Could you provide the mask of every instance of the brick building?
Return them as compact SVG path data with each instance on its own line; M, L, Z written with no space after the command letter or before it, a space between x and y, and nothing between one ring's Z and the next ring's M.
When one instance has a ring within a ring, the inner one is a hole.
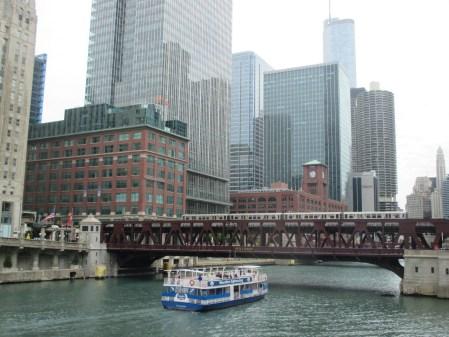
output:
M280 182L272 184L271 188L267 188L259 190L235 192L231 194L231 203L232 201L231 213L269 213L292 212L338 212L346 210L346 204L335 200L327 199L327 192L328 187L327 176L327 167L316 160L303 165L302 191L288 189L288 184Z
M66 110L64 120L31 126L29 134L24 203L24 209L36 211L41 215L48 214L54 210L64 218L73 211L74 218L78 219L88 214L93 214L102 219L119 218L125 216L181 216L185 210L186 184L186 172L188 161L188 141L186 131L186 124L178 121L162 121L157 106L153 105L144 106L140 105L118 108L103 104Z

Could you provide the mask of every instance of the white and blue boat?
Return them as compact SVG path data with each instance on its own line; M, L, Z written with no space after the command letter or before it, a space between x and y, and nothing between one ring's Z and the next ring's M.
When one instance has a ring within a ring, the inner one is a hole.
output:
M162 295L161 302L164 308L169 309L193 311L205 311L223 308L256 301L262 299L268 292L267 274L262 272L259 266L240 266L229 268L220 267L189 269L180 269L167 271L167 276L164 280L164 288Z

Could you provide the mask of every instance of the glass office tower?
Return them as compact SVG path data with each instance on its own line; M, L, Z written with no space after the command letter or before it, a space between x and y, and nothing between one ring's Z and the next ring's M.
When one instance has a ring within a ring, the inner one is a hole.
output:
M350 87L353 88L357 87L356 63L354 21L351 19L344 19L332 18L324 21L323 41L323 62L328 63L337 63L341 64L349 79Z
M92 5L92 10L85 98L87 104L107 103L118 106L153 103L161 105L164 120L179 120L188 124L188 136L190 140L190 163L188 174L187 211L192 213L225 212L229 205L228 186L229 178L228 129L230 106L230 87L232 60L232 0L95 0Z
M230 132L230 191L249 190L263 188L263 86L264 72L268 71L273 69L266 62L253 52L233 53L232 66L231 113Z
M30 112L30 124L37 124L42 122L42 116L44 97L45 82L46 72L47 58L47 54L36 55L34 62L34 71L33 80L31 101Z
M347 77L338 64L322 64L310 66L269 72L265 74L264 93L265 131L264 135L265 153L265 185L280 181L288 183L289 187L299 191L302 180L303 164L313 160L318 160L328 166L329 198L336 200L343 200L346 183L351 163L351 134L350 91Z

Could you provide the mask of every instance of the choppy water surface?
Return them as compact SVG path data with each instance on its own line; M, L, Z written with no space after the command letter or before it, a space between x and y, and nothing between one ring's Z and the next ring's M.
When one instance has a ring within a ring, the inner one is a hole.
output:
M205 313L195 313L164 310L159 303L162 279L152 278L51 282L0 286L0 336L85 336L104 337L109 336L194 337L211 336L217 337L268 336L278 337L286 336L449 336L449 300L419 297L399 297L399 278L388 271L374 267L341 265L337 266L291 266L290 267L272 266L264 268L269 273L270 292L264 300L251 304Z

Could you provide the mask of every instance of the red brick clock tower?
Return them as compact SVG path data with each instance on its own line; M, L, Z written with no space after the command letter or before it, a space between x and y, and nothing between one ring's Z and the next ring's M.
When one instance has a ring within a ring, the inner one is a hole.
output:
M304 164L303 169L302 190L307 193L320 196L321 198L326 199L328 198L327 184L327 166L323 164L318 161L314 160Z

